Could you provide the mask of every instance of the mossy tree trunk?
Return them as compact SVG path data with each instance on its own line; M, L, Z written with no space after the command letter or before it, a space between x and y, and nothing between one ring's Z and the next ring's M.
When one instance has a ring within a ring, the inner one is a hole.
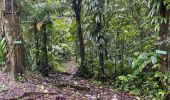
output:
M99 3L95 6L97 6L97 10L94 16L95 28L95 33L97 34L98 38L97 37L98 47L98 51L99 63L98 78L100 81L105 81L106 75L106 71L105 73L106 68L105 61L105 46L106 42L104 38L102 32L102 27L103 27L102 23L103 25L102 21L103 21L102 19L103 15L101 10L103 6L103 4L106 2L103 0L98 0ZM99 20L96 20L97 19Z
M34 41L34 45L36 50L35 51L35 57L36 65L38 68L39 64L39 36L37 26L37 22L36 21L34 22L33 31Z
M42 49L42 54L40 63L39 70L43 76L48 76L49 74L50 66L49 68L48 59L47 42L47 37L46 24L43 23L41 28L42 30L42 47L41 51Z

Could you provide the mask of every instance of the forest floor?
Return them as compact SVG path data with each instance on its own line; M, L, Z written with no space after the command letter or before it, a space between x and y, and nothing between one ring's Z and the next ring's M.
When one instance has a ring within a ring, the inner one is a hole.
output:
M77 70L78 69L74 66L75 62L69 62L64 65L68 66L65 73L58 73L54 72L50 74L51 75L47 78L40 78L35 76L29 75L28 78L18 83L16 83L11 80L11 76L13 76L9 73L0 73L0 100L137 100L137 98L132 96L132 95L121 93L116 93L112 87L112 86L107 85L107 83L99 85L100 84L97 85L93 79L86 79L74 77L74 75Z

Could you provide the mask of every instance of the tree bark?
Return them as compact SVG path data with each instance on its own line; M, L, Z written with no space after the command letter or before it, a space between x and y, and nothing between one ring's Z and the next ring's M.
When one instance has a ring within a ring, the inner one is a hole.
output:
M42 74L44 76L48 76L49 75L49 71L50 69L48 63L48 59L47 46L47 35L46 28L46 24L43 24L42 27L42 59L41 57L42 60L39 70Z
M160 28L159 37L160 35L160 43L161 41L160 48L161 50L168 51L167 47L167 43L165 42L167 39L169 32L168 33L169 27L169 16L170 18L169 14L170 16L169 10L167 10L167 4L164 3L163 0L160 2L160 12L159 12L161 17L166 19L166 22L161 23ZM168 52L167 55L161 55L161 62L160 60L161 66L161 71L164 72L168 72L169 68L168 69L170 61L167 59L169 59L168 56ZM165 100L169 100L170 96L169 92L168 94L168 90L167 88L169 87L164 87L164 83L162 83L161 86L164 90L164 88L166 89L166 93L164 99Z
M25 56L25 49L23 39L21 32L20 22L19 17L20 16L19 11L20 13L19 8L16 3L16 0L1 0L2 4L3 4L2 8L3 16L3 25L6 39L8 51L8 54L6 55L7 59L6 66L4 70L5 72L8 71L13 71L14 77L15 77L20 74L22 74L24 73L26 69ZM21 43L16 43L19 42Z
M82 76L85 76L83 74L87 74L87 69L85 65L85 51L84 42L82 30L81 21L81 6L82 0L73 0L72 2L74 13L75 11L75 15L77 24L77 35L79 39L79 47L80 51L78 52L80 52L80 56L81 60L79 72L77 73L82 74Z
M167 6L162 2L164 1L161 1L160 6L160 16L166 19L166 22L161 23L160 28L160 33L159 31L160 35L159 33L160 39L160 43L161 41L160 48L162 50L167 51L167 45L165 41L167 40L168 35L169 21L169 12L166 8ZM161 55L161 66L162 64L161 71L165 72L163 71L167 71L168 67L168 58L167 57L169 56L165 55Z
M37 22L34 23L33 32L34 36L34 40L35 44L34 42L36 50L35 53L35 58L37 67L39 67L39 40L38 36L39 38L38 33L37 26Z
M105 71L105 67L106 67L104 63L104 59L105 53L104 54L105 50L104 45L105 43L100 42L102 41L106 42L105 41L103 37L100 32L101 32L102 28L102 15L100 10L99 12L99 7L98 8L98 12L95 14L94 19L96 19L97 16L99 19L99 21L97 21L95 20L95 33L98 34L98 36L97 34L98 38L97 42L99 43L98 49L99 53L98 51L99 61L99 66L98 75L98 79L102 81L105 81L106 76ZM97 5L98 7L100 5L101 6L104 2L100 0L99 1L99 5Z

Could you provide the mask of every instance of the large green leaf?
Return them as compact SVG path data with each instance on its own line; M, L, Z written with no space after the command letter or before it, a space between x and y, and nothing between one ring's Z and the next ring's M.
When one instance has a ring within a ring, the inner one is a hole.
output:
M140 54L138 58L141 59L148 59L148 53L144 52L145 53Z
M157 58L155 56L151 56L151 58L152 64L156 64L157 62Z
M162 73L158 71L156 72L155 73L154 77L161 77L162 75Z
M128 82L128 78L125 76L118 76L118 79L125 82Z

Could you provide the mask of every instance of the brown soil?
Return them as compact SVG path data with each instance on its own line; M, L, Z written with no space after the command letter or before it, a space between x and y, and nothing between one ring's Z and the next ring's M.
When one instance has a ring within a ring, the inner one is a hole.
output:
M54 72L50 74L51 75L47 78L35 78L31 76L27 79L19 83L16 83L11 80L11 74L9 73L0 73L0 100L137 100L132 96L127 94L121 93L116 93L113 88L106 83L101 85L97 85L93 83L96 83L91 79L86 79L73 77L73 75L77 70L76 66L75 68L76 62L72 61L65 64L66 68L66 72L70 73L71 74L58 73Z

